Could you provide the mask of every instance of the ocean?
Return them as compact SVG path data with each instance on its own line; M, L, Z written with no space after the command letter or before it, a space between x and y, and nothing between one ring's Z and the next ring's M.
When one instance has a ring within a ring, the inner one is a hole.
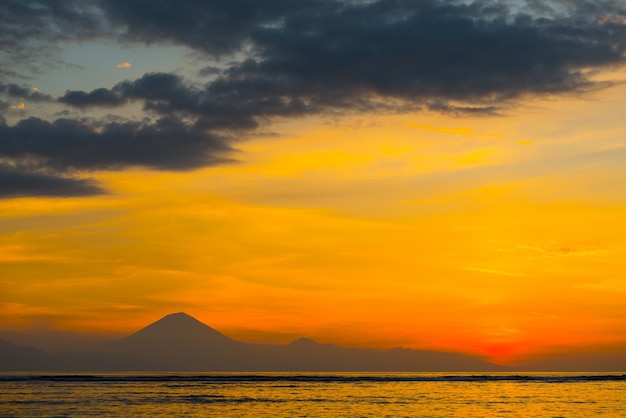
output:
M2 373L0 377L0 417L75 417L96 416L119 417L208 417L430 417L626 417L626 374L620 373L516 373L288 373L116 373L106 374Z

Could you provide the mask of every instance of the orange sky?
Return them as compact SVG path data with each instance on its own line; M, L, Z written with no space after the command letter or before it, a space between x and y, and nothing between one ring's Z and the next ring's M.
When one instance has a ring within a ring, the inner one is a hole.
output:
M436 114L355 115L331 118L311 117L271 124L273 133L238 144L238 162L199 170L175 173L140 170L95 173L111 194L77 198L16 198L0 200L0 323L5 331L38 327L81 331L130 333L170 312L184 311L230 336L240 340L284 343L303 335L344 346L429 348L476 353L504 363L521 356L549 351L554 346L588 346L626 342L626 126L623 122L626 105L626 86L621 85L582 97L545 98L523 103L503 115L459 118Z

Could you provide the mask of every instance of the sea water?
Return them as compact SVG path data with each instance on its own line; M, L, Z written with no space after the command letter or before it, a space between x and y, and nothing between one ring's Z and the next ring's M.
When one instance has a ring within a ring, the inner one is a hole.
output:
M5 374L0 374L0 417L82 417L87 416L196 417L486 417L626 417L626 374L526 373L477 374L387 373L264 373L130 374L126 373L104 374Z

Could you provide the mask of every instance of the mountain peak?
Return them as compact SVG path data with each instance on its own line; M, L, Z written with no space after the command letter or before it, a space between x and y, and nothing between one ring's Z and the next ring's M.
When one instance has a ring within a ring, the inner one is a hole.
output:
M126 346L140 347L147 350L151 347L190 346L208 344L229 345L238 343L184 312L179 312L167 315L145 327L133 334L113 344L115 347Z
M305 337L301 337L289 344L289 345L294 346L306 347L319 346L319 344L313 340L309 338Z
M153 332L166 333L171 335L176 334L198 332L206 334L208 333L226 338L224 335L193 317L184 312L180 312L167 315L138 331L136 334L143 333L149 331Z
M192 317L186 313L182 311L181 312L173 313L166 315L166 317L175 316L183 317L187 317L194 318Z
M186 313L181 311L182 312L172 313L167 315L155 322L158 322L162 320L166 320L187 321L192 320L190 321L201 322L197 320L197 319Z
M220 363L240 349L242 343L233 340L184 312L177 312L165 316L127 337L112 343L105 347L104 351L116 354L121 354L153 364L167 365L164 369L179 370L220 370L224 367Z

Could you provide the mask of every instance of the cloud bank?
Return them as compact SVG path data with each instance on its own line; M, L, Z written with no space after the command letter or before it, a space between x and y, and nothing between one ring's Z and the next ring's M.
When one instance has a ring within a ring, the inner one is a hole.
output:
M579 93L610 86L609 82L599 83L591 78L595 72L625 64L626 42L626 5L617 1L500 1L389 0L367 1L311 0L242 0L238 2L150 0L60 2L27 0L3 2L0 6L0 41L7 45L2 53L10 58L0 68L0 74L10 76L16 67L25 66L39 72L44 63L56 60L52 51L64 42L104 39L143 44L174 44L190 48L206 60L206 68L193 81L172 73L152 72L109 88L99 87L89 91L70 90L57 99L8 83L0 83L0 95L85 110L112 109L139 102L145 115L143 121L24 119L10 125L4 120L0 126L0 161L9 161L16 167L30 167L70 181L69 174L99 169L116 170L136 166L164 170L184 170L228 162L233 141L242 139L270 120L334 112L373 112L426 111L458 114L494 114L525 98ZM38 56L35 60L25 60L25 54ZM45 55L36 52L47 47Z

